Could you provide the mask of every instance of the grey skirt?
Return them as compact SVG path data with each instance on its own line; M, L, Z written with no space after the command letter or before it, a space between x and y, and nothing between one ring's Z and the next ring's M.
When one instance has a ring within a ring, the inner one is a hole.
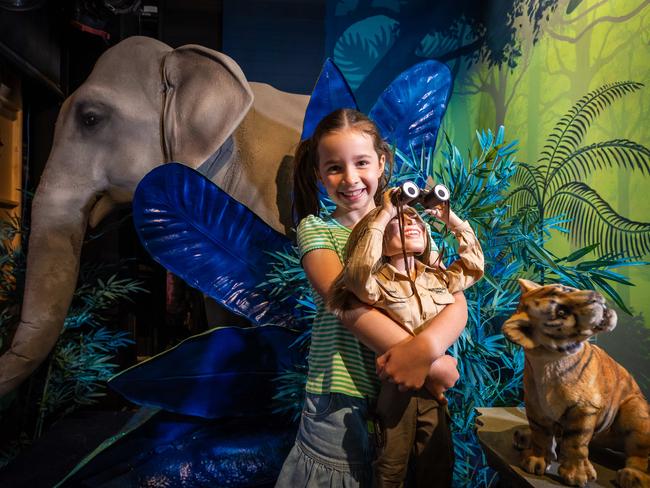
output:
M276 488L319 488L324 487L363 488L371 486L374 445L369 435L367 426L368 412L368 400L336 393L321 395L307 393L295 444L286 459L276 484Z

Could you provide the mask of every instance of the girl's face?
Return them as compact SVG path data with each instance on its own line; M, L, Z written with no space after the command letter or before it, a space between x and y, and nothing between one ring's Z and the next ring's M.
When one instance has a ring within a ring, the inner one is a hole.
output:
M418 255L423 253L426 247L425 228L421 220L409 213L405 212L403 222L404 235L406 252ZM394 217L387 225L384 233L383 254L389 257L401 254L402 248L397 217Z
M322 137L318 145L318 175L330 198L335 204L337 208L333 214L334 218L345 216L343 225L354 224L364 216L370 210L375 207L374 196L377 190L380 178L383 174L385 162L385 156L379 157L374 147L372 138L363 132L352 129L343 130L329 133Z

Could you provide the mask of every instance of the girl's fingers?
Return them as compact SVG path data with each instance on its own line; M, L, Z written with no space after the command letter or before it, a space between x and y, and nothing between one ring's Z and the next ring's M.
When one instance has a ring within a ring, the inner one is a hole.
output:
M380 378L381 379L385 379L386 375L384 369L386 362L386 356L385 354L378 357L377 356L376 363L376 373Z

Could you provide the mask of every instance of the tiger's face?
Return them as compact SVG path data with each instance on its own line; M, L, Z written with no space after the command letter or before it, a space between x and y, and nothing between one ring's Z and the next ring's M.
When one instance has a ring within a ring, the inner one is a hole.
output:
M599 293L589 290L580 290L559 284L541 286L529 280L519 280L522 292L517 312L505 322L502 328L504 336L512 342L529 349L541 346L551 351L564 354L571 354L579 350L582 343L592 336L600 332L613 330L617 322L616 312L608 308L604 299Z

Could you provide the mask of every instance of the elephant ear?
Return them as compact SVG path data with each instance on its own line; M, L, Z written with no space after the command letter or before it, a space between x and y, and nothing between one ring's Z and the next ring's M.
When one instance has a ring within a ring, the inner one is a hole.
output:
M439 127L447 107L448 100L453 86L451 72L445 64L430 60L415 65L402 73L387 87L370 111L369 116L377 125L383 137L389 144L393 144L401 151L409 154L411 147L417 150L423 145L434 148Z
M253 103L253 94L243 73L237 64L226 55L197 45L187 45L179 48L166 55L162 64L162 73L165 92L162 120L165 154L167 161L177 160L196 167L223 144L239 125Z
M312 136L314 131L320 120L330 113L337 109L346 108L358 109L357 104L354 98L353 93L339 69L330 58L327 58L311 95L306 111L302 130L301 140L304 140Z

